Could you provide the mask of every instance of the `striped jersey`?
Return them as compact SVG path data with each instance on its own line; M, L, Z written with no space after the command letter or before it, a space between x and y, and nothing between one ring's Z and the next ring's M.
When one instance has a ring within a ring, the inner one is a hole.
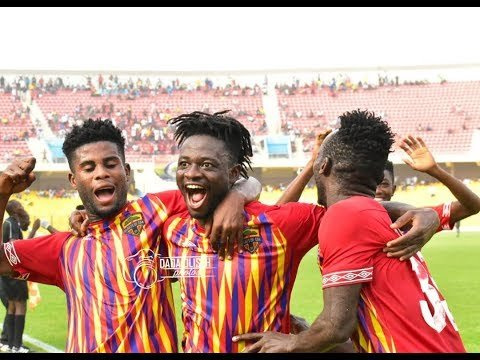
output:
M387 242L396 238L400 235L390 228L391 221L385 209L373 199L360 196L355 196L329 206L319 229L319 261L323 277L323 288L362 283L357 312L358 323L351 340L358 352L466 352L456 325L445 299L432 277L420 251L407 261L387 257L383 250ZM449 219L441 219L441 225L448 224ZM437 212L444 215L439 206Z
M161 239L163 223L168 216L185 209L185 204L179 190L148 195L135 201L128 202L118 215L90 224L86 237L78 238L68 233L60 233L16 242L4 247L7 258L19 277L60 287L66 293L68 317L68 329L67 352L177 352L177 340L173 301L170 278L163 278L158 269L158 259L164 245Z
M289 305L291 293L300 260L308 251L317 244L317 230L325 209L319 206L296 203L290 203L283 206L268 206L255 201L245 206L245 220L242 246L244 251L241 255L236 251L232 260L220 261L210 246L209 239L205 237L203 228L186 211L168 219L164 227L164 237L169 248L169 259L163 266L179 278L181 290L183 323L185 327L182 344L185 352L239 352L247 345L243 342L233 344L232 336L249 332L275 331L289 333L290 327Z

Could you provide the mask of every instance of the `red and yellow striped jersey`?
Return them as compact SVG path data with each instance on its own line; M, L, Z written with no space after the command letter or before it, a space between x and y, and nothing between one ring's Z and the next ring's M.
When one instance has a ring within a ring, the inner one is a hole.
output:
M17 241L4 249L14 270L23 278L38 282L57 285L66 292L68 314L68 329L67 352L177 352L177 340L173 301L170 279L163 279L158 268L158 258L164 245L161 241L163 223L168 216L185 209L183 198L178 190L156 194L149 194L138 200L128 203L117 216L90 224L86 237L77 238L68 233L61 233L28 240Z
M245 207L245 220L243 244L243 254L235 253L233 260L220 261L210 246L209 239L204 236L204 229L185 212L172 217L167 220L164 227L164 237L168 244L170 258L164 261L163 268L171 270L179 278L181 289L183 319L185 328L182 344L185 352L239 352L245 347L246 343L232 343L232 336L248 332L260 332L269 330L288 333L290 329L289 304L291 292L300 260L317 242L317 230L325 209L314 205L292 203L282 206L268 206L254 201Z

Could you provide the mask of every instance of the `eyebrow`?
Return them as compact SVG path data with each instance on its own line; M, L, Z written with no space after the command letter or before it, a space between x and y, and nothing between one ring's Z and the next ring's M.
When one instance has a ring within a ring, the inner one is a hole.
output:
M213 157L209 157L203 156L205 157L200 157L200 160L203 161L208 160L214 162L218 162L218 159L217 159ZM189 156L184 155L179 157L179 160L189 160L192 158Z
M91 160L85 160L79 164L79 167L84 167L90 165L95 165L95 161ZM106 158L105 159L104 157L103 162L106 162L114 160L120 161L120 158L117 156L111 156Z

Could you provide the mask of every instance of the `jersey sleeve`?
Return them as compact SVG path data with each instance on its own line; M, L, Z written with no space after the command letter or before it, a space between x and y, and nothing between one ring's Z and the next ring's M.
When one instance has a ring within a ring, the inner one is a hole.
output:
M56 233L36 238L12 241L4 244L4 251L7 259L16 274L16 278L52 285L56 285L63 289L63 283L61 275L60 256L64 242L70 235L70 233Z
M187 209L182 193L178 190L171 190L167 191L151 194L157 198L165 205L168 217L173 215L187 210Z
M303 256L318 243L317 237L320 224L325 213L325 208L317 205L294 202L279 206L277 211L271 211L269 214L273 219L285 236L288 244L292 246L295 252Z
M373 263L374 255L383 248L384 244L378 234L379 227L384 219L379 210L350 211L344 206L338 206L328 210L319 231L319 257L323 278L323 288L369 282L373 280Z
M451 222L450 215L452 202L448 203L441 204L432 208L432 209L436 211L438 215L440 220L440 224L437 230L437 232L439 232L443 230L452 230L455 224Z

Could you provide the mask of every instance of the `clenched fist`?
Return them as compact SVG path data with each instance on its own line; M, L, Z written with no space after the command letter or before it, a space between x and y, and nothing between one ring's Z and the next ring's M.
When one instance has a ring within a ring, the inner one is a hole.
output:
M0 196L9 196L15 193L21 192L28 188L35 180L35 176L33 172L32 172L35 166L36 160L34 157L30 157L26 158L20 159L14 161L1 173L0 178Z

